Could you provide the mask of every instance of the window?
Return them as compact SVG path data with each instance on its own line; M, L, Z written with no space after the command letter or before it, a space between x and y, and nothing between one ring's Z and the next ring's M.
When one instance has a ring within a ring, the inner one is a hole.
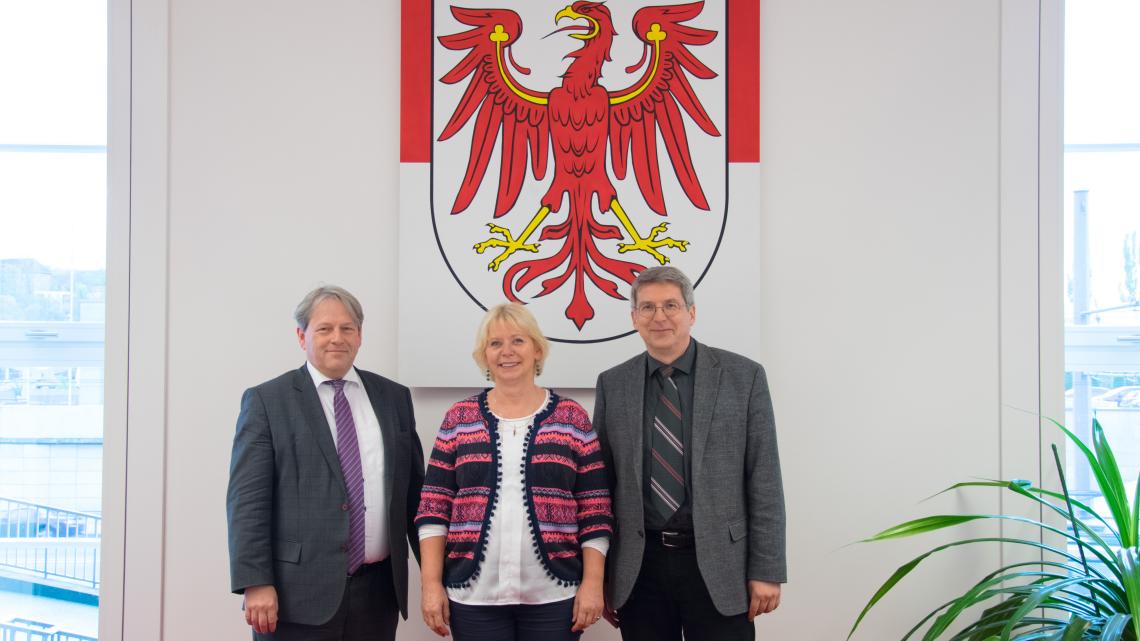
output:
M1140 468L1140 180L1140 87L1129 81L1140 61L1140 43L1131 31L1140 18L1140 5L1129 0L1066 3L1064 165L1065 231L1065 299L1066 423L1087 440L1094 418L1099 421L1114 448L1124 479L1136 479ZM1070 449L1067 473L1072 490L1099 511L1104 506L1083 460ZM1126 482L1131 493L1135 482Z
M107 110L107 5L105 0L0 0L0 84L5 90L0 106L0 638L89 641L97 638L100 566L103 420L104 323L106 294Z

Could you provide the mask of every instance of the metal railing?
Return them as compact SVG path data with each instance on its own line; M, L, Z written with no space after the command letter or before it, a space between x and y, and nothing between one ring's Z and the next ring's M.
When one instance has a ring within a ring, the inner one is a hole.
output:
M0 497L0 567L12 569L65 586L71 585L96 594L99 586L99 547L101 539L101 517L95 515ZM0 641L8 641L8 637L0 637Z
M19 618L15 618L6 623L0 623L0 641L98 641L97 637L93 637L60 630L55 626L51 624Z
M92 538L97 539L101 537L101 517L87 513L63 509L50 506L0 497L0 538L50 537L55 538Z

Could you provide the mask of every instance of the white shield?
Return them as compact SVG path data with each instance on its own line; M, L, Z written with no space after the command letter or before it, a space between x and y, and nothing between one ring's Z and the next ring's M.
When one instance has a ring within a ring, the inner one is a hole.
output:
M488 267L502 250L493 246L478 254L474 245L503 235L490 233L489 222L519 235L534 217L556 169L552 160L548 160L545 177L536 181L527 162L525 183L512 208L497 219L494 214L500 175L500 133L482 183L469 206L459 213L451 214L468 162L477 118L473 115L464 128L447 140L438 140L471 81L469 76L454 84L439 82L468 53L443 47L437 37L464 32L472 28L456 20L450 7L511 9L521 17L522 32L508 50L515 63L530 70L528 75L511 66L515 79L529 90L543 94L560 85L560 77L570 62L566 55L584 45L565 31L544 37L557 28L554 18L566 2L495 0L486 1L433 1L434 30L432 115L431 216L442 260L473 306L485 308L507 300L507 289L530 307L548 337L558 342L587 343L612 340L631 333L629 283L591 263L593 276L580 277L575 270L558 286L541 296L545 282L556 283L571 266L565 262L515 291L503 278L516 263L555 256L569 239L539 239L544 227L565 223L571 204L564 200L559 210L546 216L527 242L538 243L537 252L517 251L505 258L494 272ZM688 115L683 115L685 138L709 209L698 208L682 190L659 131L656 148L667 216L650 210L630 166L624 179L617 180L607 150L605 171L616 189L618 199L635 231L645 238L654 226L667 223L668 229L657 236L687 241L686 251L666 246L657 251L698 283L715 258L725 229L728 187L727 153L725 0L708 0L699 14L684 24L718 33L710 43L690 48L693 55L718 75L710 79L687 77L697 98L721 134L713 137L700 130ZM632 33L634 12L645 6L679 4L667 1L654 3L608 2L616 34L598 84L613 94L637 83L643 70L625 71L641 59L646 45ZM631 242L625 230L622 238L590 238L597 252L606 257L635 263L643 268L660 264L660 260L642 249L619 253L619 246ZM625 229L614 212L595 202L590 214L600 224ZM587 301L593 317L574 320L567 314L576 294ZM614 283L622 299L606 293L595 278ZM577 260L594 261L582 252Z

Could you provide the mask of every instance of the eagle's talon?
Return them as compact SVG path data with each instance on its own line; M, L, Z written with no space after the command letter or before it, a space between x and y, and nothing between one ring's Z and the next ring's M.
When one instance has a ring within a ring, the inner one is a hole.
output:
M632 251L645 251L662 265L667 264L671 260L657 249L660 248L673 248L685 253L690 240L678 240L671 238L657 238L658 234L663 233L667 224L660 224L651 229L646 238L634 237L632 243L621 243L617 247L619 253L624 253Z
M660 248L673 248L683 252L687 250L689 240L678 240L668 237L658 239L658 236L667 233L669 222L661 222L649 229L647 234L644 238L638 233L632 222L616 198L611 201L611 209L622 225L631 241L627 243L619 243L617 247L618 253L626 253L632 251L645 251L662 265L667 264L671 260L657 249Z
M525 243L520 239L515 239L509 229L490 222L486 225L492 234L502 234L503 239L491 238L473 245L474 252L482 255L488 248L502 248L502 252L488 264L488 270L497 271L502 263L506 259L516 251L522 250L534 253L538 252L539 243Z

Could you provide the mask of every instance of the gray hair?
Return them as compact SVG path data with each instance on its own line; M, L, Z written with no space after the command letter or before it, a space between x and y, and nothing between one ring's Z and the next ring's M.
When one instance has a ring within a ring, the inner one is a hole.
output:
M336 299L343 305L358 328L362 327L363 319L363 313L361 305L357 298L343 288L330 285L324 285L311 290L301 301L295 309L294 316L298 326L302 331L307 330L314 308L320 303L328 299Z
M631 288L631 306L636 308L638 291L641 286L653 283L675 284L680 288L683 300L687 308L695 304L694 287L689 278L678 268L671 266L654 266L642 271L633 282Z

